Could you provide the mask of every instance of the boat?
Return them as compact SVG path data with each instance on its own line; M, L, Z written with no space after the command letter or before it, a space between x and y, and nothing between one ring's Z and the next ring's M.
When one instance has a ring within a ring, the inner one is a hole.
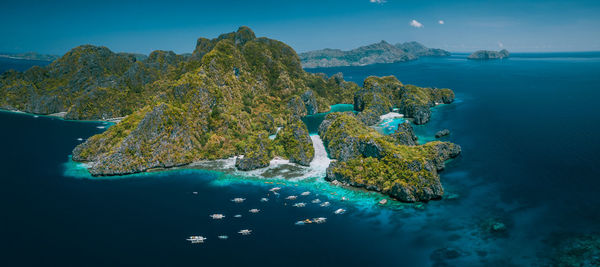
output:
M306 205L306 203L300 202L301 203L296 203L292 206L297 207L305 207Z
M83 141L83 138L77 138L78 141Z
M326 218L324 217L320 217L316 218L313 218L312 222L313 221L315 223L319 224L324 223L326 222Z
M208 215L213 219L221 219L225 218L225 215L221 214L211 214L213 215Z
M281 187L275 187L273 188L272 188L268 191L275 192L281 189Z
M307 191L301 193L302 196L306 196L310 195L311 192Z
M267 198L261 198L261 200L259 201L263 202L267 202L270 200Z
M297 196L293 195L286 197L287 200L293 200L297 199Z
M241 229L238 233L242 235L250 235L252 231L253 230L244 229L242 231Z
M235 218L240 218L243 216L239 214L232 216Z
M316 204L320 203L322 201L319 199L315 199L311 201L311 203Z
M226 235L219 235L218 238L223 240L228 239L228 236Z
M186 240L191 242L193 244L200 243L204 243L204 242L207 238L200 236L191 236L186 239Z
M322 207L326 207L330 206L330 202L323 202L323 203L319 205Z
M348 200L348 198L344 197L342 197L341 200L344 201Z
M235 198L230 201L237 203L241 203L245 201L247 199L243 198Z
M252 213L257 213L261 210L257 209L253 208L255 209L250 209L249 212Z
M343 214L347 211L345 209L339 208L341 209L336 209L338 210L334 211L334 213L340 215L338 214Z

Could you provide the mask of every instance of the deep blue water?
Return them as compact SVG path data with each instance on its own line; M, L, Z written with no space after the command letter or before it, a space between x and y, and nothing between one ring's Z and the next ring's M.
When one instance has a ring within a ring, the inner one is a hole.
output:
M141 265L145 266L186 265L237 265L290 266L313 265L352 266L427 266L530 265L543 262L549 249L546 244L557 233L597 232L600 224L600 199L597 195L600 184L600 143L597 136L600 129L600 53L568 54L517 54L508 60L492 61L467 61L462 54L447 58L427 58L407 63L308 70L332 74L341 70L347 80L360 82L369 75L396 75L402 82L425 86L448 87L456 92L458 100L453 104L436 107L432 121L415 129L424 142L439 130L447 127L453 134L444 138L462 145L463 155L450 163L442 174L442 182L450 198L421 205L396 205L392 208L380 208L373 205L377 197L372 200L348 193L351 201L341 202L338 195L321 193L307 183L283 187L280 197L265 203L258 202L272 186L258 182L246 183L225 179L217 173L192 170L139 175L123 179L94 180L64 176L65 163L78 138L85 138L101 131L96 123L71 122L48 118L0 112L1 177L0 184L2 259L10 266L56 265L69 266ZM304 208L296 208L282 198L306 190L314 191L309 197L301 197L308 205ZM480 226L490 220L502 222L508 227L504 235L492 235ZM322 216L329 218L326 224L295 226L297 220ZM458 258L441 260L433 251L450 248L460 251ZM192 245L183 240L190 235L201 235L209 238L204 244ZM325 208L309 203L318 192L320 199L332 201L332 207ZM207 215L221 212L228 217L222 221L211 220ZM254 230L251 236L241 236L235 232L245 228ZM242 205L228 200L238 196L248 198ZM341 216L331 213L341 206L349 211ZM261 208L260 214L249 214L249 208ZM228 234L229 240L216 239L219 234ZM238 213L244 217L236 219L231 216Z

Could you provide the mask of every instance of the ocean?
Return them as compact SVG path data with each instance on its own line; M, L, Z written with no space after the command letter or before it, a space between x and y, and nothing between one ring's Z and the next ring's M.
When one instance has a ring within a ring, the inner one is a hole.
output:
M454 104L435 106L431 122L414 128L421 142L431 141L438 130L449 129L452 133L443 139L462 145L462 156L448 163L441 175L446 194L444 199L420 204L394 204L382 207L375 204L382 196L353 190L343 190L330 186L319 177L301 181L246 178L202 169L186 169L102 179L88 177L69 160L70 151L85 138L103 131L101 122L77 122L0 111L0 158L2 173L0 183L2 254L3 266L175 266L192 265L215 266L486 266L538 266L548 264L556 244L561 238L599 231L600 219L600 143L597 136L600 131L600 52L584 53L515 53L508 59L492 61L468 61L464 53L445 58L426 58L404 63L306 70L331 74L343 72L345 79L360 83L370 75L395 75L402 83L453 89L458 97ZM314 134L323 114L303 119ZM327 223L296 225L296 221L325 216ZM184 239L191 235L200 235L208 238L203 244L191 244ZM15 67L14 62L0 60L0 71ZM310 202L315 198L332 203L328 208ZM224 213L224 220L212 220L209 214ZM282 187L278 196L269 191L273 186ZM248 228L253 232L246 236L236 233ZM246 198L243 203L231 202L236 197ZM285 200L288 195L298 195L298 200ZM307 207L293 207L296 202L305 202ZM347 210L344 214L333 214L339 208ZM255 214L248 212L253 207L261 210ZM218 235L227 235L229 239L219 239ZM312 192L307 197L300 194L306 191ZM348 106L335 107L346 111Z

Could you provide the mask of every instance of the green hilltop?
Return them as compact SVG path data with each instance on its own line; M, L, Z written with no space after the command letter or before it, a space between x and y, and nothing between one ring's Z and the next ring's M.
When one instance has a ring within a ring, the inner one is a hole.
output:
M445 159L458 155L460 148L453 144L441 142L419 146L393 141L393 137L381 135L368 126L378 122L378 117L397 108L417 124L426 123L432 113L428 109L436 104L453 102L454 94L450 89L424 88L400 83L395 77L368 77L362 87L344 80L340 73L329 77L304 71L299 57L291 47L279 41L256 36L249 27L241 27L235 32L223 34L213 39L199 38L193 54L184 56L168 51L154 51L146 58L124 53L115 53L104 47L85 45L75 48L45 67L34 67L24 72L9 71L0 76L0 108L39 114L62 113L69 120L102 120L124 117L121 121L104 132L91 137L73 150L73 160L86 163L91 174L96 176L129 174L185 165L198 161L235 157L238 170L250 170L268 166L271 159L278 156L300 165L309 166L315 153L307 127L300 119L304 116L329 111L331 104L353 104L359 115L343 115L333 122L329 119L324 122L322 136L329 152L336 161L330 166L328 175L354 186L365 186L405 201L422 201L440 197L443 191L433 188L430 194L418 193L440 185L437 170L442 168ZM394 193L389 186L406 188L406 196ZM356 152L343 156L337 155L338 150ZM382 148L371 154L373 143ZM413 129L407 124L402 132L409 132ZM418 167L411 168L413 161L418 161ZM345 124L337 125L342 118Z

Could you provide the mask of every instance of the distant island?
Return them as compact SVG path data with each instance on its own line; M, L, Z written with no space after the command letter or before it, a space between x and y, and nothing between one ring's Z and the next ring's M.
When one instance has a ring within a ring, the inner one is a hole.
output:
M235 32L223 34L214 39L199 38L191 55L178 55L171 51L155 51L142 60L131 54L113 52L105 47L83 45L75 48L46 67L34 67L24 72L8 71L0 76L0 108L39 114L61 114L69 120L107 120L125 117L104 132L93 136L73 149L72 156L73 161L84 162L93 176L124 175L187 165L208 160L234 158L237 170L246 171L267 167L274 158L282 158L301 166L308 166L315 157L315 145L301 117L330 110L331 105L340 103L353 104L356 112L330 113L319 127L319 134L333 161L328 167L326 180L336 184L358 187L383 193L401 201L414 202L441 198L444 193L438 172L443 169L446 161L460 154L460 146L449 142L434 141L419 145L410 123L403 123L394 135L383 135L370 126L380 123L380 117L393 111L402 113L416 124L424 124L430 119L432 106L455 101L453 90L405 85L392 76L367 78L362 87L344 80L341 74L330 76L305 72L295 51L284 43L255 35L249 27L241 27Z
M510 57L509 56L509 52L505 49L498 51L480 50L473 53L467 57L468 59L477 60L478 60L501 59Z
M17 59L28 60L49 61L53 61L60 57L56 55L53 55L41 54L34 52L27 52L25 53L0 53L0 58L6 58Z
M450 56L450 52L440 49L428 48L417 42L411 42L399 43L394 45L390 44L385 41L361 47L347 51L343 51L339 49L326 49L306 52L299 54L302 66L306 68L325 67L350 66L361 66L382 63L388 63L403 62L417 59L421 57L431 56L436 57Z

